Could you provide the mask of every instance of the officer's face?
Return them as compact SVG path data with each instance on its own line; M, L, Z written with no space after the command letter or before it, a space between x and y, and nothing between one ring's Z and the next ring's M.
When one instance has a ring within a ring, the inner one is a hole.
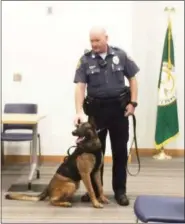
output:
M107 36L102 34L91 34L90 37L91 46L93 51L97 53L102 53L106 51L107 43Z

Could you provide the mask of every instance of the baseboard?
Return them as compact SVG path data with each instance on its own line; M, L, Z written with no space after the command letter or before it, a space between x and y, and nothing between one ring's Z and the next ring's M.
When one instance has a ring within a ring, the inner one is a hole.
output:
M5 155L5 157L4 159L6 164L25 163L29 162L30 160L30 156L28 155ZM58 156L60 155L55 156L49 155L45 155L41 156L41 162L46 162L59 163L63 161L64 157L65 156ZM184 149L166 149L165 152L173 157L184 157ZM142 157L151 157L158 152L157 150L153 149L139 149L139 155ZM104 160L106 164L107 163L111 163L112 161L112 157L110 156L105 156ZM131 159L134 160L135 156L135 149L131 150L131 156L129 160L130 163Z
M184 157L184 151L185 149L165 149L165 153L173 157ZM159 151L155 149L140 148L139 151L140 156L149 157L150 157L158 153ZM132 153L130 154L135 155L135 149L132 149L131 151Z

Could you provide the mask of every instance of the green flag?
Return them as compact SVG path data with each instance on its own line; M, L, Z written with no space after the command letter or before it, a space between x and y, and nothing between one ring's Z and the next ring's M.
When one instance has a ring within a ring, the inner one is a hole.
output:
M156 121L155 140L155 145L156 149L160 149L164 147L170 141L179 134L178 111L176 93L176 85L175 68L175 64L174 47L172 34L171 21L169 22L166 33L164 44L161 64L158 85L158 94L157 117Z

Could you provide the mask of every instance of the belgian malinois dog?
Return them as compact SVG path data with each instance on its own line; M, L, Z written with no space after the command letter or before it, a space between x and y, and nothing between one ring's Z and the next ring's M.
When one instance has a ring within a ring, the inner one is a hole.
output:
M95 208L103 208L103 203L109 203L109 200L104 196L102 184L101 183L100 170L103 164L103 156L101 150L101 145L100 141L96 132L96 128L93 122L85 122L78 125L71 135L78 137L76 143L76 148L72 154L66 157L62 163L58 168L56 172L50 182L42 193L37 196L27 194L9 193L4 197L7 199L17 200L32 201L40 201L45 199L48 197L51 205L55 206L70 207L72 206L71 200L74 194L79 188L81 179L84 184L89 195L92 203ZM90 175L93 175L98 188L99 193L100 197L97 199L94 190L92 186Z

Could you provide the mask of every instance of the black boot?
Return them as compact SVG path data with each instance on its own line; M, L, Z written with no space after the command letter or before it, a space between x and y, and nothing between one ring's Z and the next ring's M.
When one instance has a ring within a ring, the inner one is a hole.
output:
M84 193L86 194L82 195L81 200L83 202L90 202L91 200L88 193ZM98 199L99 198L99 194L95 192L96 198Z
M115 198L118 204L122 206L128 206L129 204L129 200L126 194L115 194Z
M83 202L90 202L90 198L88 194L89 193L84 193L86 194L82 195L81 200Z

